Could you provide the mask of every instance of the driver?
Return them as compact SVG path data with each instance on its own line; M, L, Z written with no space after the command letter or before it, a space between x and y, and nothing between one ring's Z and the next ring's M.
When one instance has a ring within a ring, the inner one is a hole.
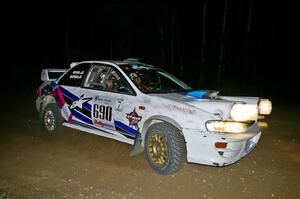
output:
M151 90L151 88L149 86L145 85L141 77L142 74L136 71L137 72L133 72L129 74L129 76L131 79L139 89L143 91L143 92L147 92Z
M119 85L116 78L113 74L114 73L110 73L108 76L108 78L106 82L106 88L107 90L118 91L119 89Z

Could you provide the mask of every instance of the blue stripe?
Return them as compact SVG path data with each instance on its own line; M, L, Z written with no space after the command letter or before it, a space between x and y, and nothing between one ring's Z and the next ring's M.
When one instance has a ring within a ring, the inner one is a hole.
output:
M91 119L89 118L88 118L79 112L74 109L71 110L71 111L74 116L79 119L89 124L93 124Z
M53 89L54 88L58 85L56 82L52 81L51 83L50 81L50 85Z
M78 97L67 90L60 86L63 96L67 97L68 98L73 102L79 100L79 97ZM86 117L87 116L82 115L81 113L74 110L71 110L72 114L79 119L87 123L92 124L93 124L91 119ZM83 107L89 111L91 111L91 106L92 108L91 104L87 103L83 103ZM52 81L51 83L50 81L50 86L54 88L59 85L56 82Z
M67 97L73 101L75 101L79 100L79 97L78 97L62 87L61 88L63 95ZM92 108L91 104L87 103L83 103L83 107L89 111L91 111L91 106Z
M92 105L88 103L83 103L83 107L90 111L91 111L91 109Z
M67 90L62 87L60 87L63 94L64 95L70 99L74 101L76 101L80 98L76 96Z
M139 132L138 131L134 129L119 121L115 121L115 126L131 134L132 135L136 136Z

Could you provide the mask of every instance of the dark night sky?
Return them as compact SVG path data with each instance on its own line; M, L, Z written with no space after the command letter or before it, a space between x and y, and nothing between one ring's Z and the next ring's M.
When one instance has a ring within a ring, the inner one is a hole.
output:
M299 66L300 17L296 6L291 4L270 4L252 0L239 1L235 0L227 0L228 10L224 40L225 57L220 82L217 81L217 75L220 51L222 26L224 15L224 1L208 1L205 28L206 52L202 63L203 38L202 22L203 16L203 1L199 1L175 3L162 3L158 0L146 1L114 1L106 2L100 1L80 1L60 2L50 1L32 4L12 2L2 7L1 19L2 29L1 43L3 53L2 70L7 74L1 81L9 80L19 85L19 78L25 81L21 84L33 90L39 83L40 70L47 67L54 68L66 68L70 62L92 59L123 59L129 57L141 58L145 62L157 65L164 68L196 88L207 89L220 89L222 93L234 95L235 90L242 94L269 97L283 97L281 89L293 94L283 94L288 97L295 96L294 90L299 90L297 85L298 77L296 70ZM247 26L249 22L249 8L252 2L251 29L247 37ZM9 88L8 84L4 84L4 88Z

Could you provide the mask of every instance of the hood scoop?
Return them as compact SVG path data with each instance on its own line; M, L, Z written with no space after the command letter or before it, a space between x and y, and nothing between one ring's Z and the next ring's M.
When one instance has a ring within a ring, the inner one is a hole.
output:
M216 99L218 95L219 91L211 90L197 90L195 91L191 91L186 93L185 95L191 97L195 98L196 99Z

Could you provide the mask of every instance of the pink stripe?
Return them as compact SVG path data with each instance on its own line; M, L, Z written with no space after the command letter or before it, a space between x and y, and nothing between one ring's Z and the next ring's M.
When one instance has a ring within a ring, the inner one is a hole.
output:
M56 99L56 100L58 103L61 109L65 103L65 101L62 94L61 90L59 87L53 90L53 94Z
M72 113L71 113L68 119L68 123L72 123Z

